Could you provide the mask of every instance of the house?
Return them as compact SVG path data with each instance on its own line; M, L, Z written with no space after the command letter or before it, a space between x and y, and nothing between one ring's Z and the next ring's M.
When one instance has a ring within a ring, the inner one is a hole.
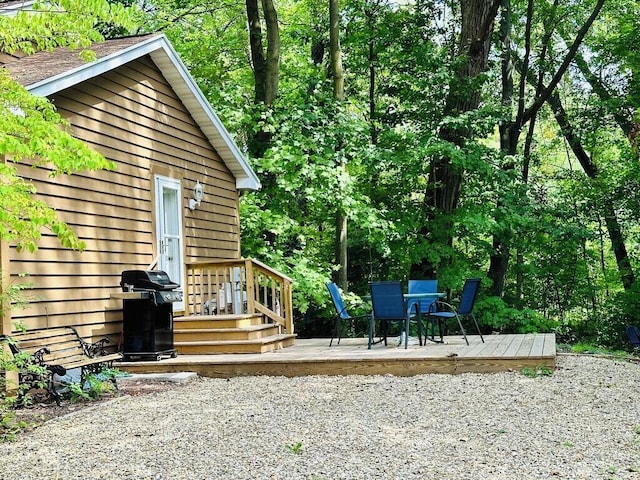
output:
M59 217L70 225L87 246L82 253L62 248L55 236L45 231L36 253L19 252L5 241L0 247L0 263L6 281L32 283L32 290L26 291L28 306L5 314L0 333L9 333L17 322L30 329L62 325L73 325L83 337L110 336L116 345L122 330L122 300L113 297L120 288L121 273L126 270L164 270L184 291L184 301L173 304L175 317L220 313L232 294L229 287L241 288L242 307L234 306L233 313L259 313L293 332L289 280L259 263L240 259L239 193L259 189L260 181L208 103L163 33L110 40L92 46L96 60L85 64L75 52L65 49L19 57L2 56L0 63L33 94L48 97L71 125L73 134L117 164L115 171L97 171L50 178L46 167L19 166L19 174L36 185L39 197L57 210ZM25 280L17 277L25 272L30 276ZM257 289L266 292L261 300Z

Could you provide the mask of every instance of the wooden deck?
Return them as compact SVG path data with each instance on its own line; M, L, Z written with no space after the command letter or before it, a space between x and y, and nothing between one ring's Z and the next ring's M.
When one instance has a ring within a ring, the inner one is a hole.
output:
M481 343L479 336L468 336L470 345L465 344L463 337L454 336L446 337L444 345L428 342L426 346L419 346L416 338L410 339L409 348L397 347L396 339L390 339L389 346L378 344L368 351L366 339L342 339L341 343L330 348L328 339L297 339L294 346L268 353L256 354L182 355L157 361L123 361L115 364L119 369L132 373L149 373L194 372L201 376L223 378L252 375L288 376L323 375L385 375L408 376L433 373L454 374L471 372L486 373L514 370L545 364L549 368L555 368L556 347L554 334L526 334L522 335L491 335L485 337L485 343Z

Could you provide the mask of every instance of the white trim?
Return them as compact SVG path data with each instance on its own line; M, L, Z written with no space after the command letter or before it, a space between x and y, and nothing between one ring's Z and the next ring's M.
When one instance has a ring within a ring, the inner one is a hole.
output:
M0 15L11 17L15 17L20 11L33 11L33 6L37 0L32 0L28 1L26 0L21 2L15 2L10 5L0 6Z
M112 70L152 52L158 48L155 44L160 37L154 37L144 40L140 43L75 68L26 86L30 93L40 96L48 96L92 78Z
M184 253L185 242L183 226L183 206L182 185L179 179L169 177L161 175L155 174L154 177L156 232L156 243L158 254L156 267L164 270L166 266L162 243L165 234L175 238L178 241L179 259L173 261L179 273L178 278L174 275L170 275L170 279L181 286L178 290L184 291L185 279L185 251ZM176 205L177 229L177 234L170 235L166 233L164 218L165 206L163 200L163 190L166 189L176 190ZM182 302L174 302L173 307L174 311L183 311L185 307L184 298Z

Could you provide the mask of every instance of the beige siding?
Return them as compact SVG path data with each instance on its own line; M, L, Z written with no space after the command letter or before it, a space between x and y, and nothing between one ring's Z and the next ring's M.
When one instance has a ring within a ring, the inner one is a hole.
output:
M86 172L76 175L51 178L46 168L20 167L20 174L35 183L41 198L56 209L63 220L70 224L86 244L86 251L76 252L61 249L56 238L46 231L37 253L11 251L12 282L27 281L34 285L27 294L30 302L26 309L13 311L13 321L21 321L29 328L60 325L73 325L79 327L81 335L90 336L109 334L116 343L120 330L121 302L110 298L110 294L119 291L120 272L125 269L146 268L156 256L153 187L153 174L160 174L181 180L183 191L183 223L186 261L239 257L239 237L238 195L233 177L153 63L147 57L55 95L53 100L59 111L71 124L75 135L116 163L116 171ZM186 205L197 180L205 187L205 199L195 211L190 211ZM18 279L17 274L30 273L26 280Z

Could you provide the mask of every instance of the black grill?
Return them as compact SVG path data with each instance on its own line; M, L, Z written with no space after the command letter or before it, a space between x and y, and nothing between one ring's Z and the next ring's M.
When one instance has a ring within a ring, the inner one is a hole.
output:
M167 273L160 270L128 270L122 272L120 284L124 291L132 291L149 290L160 291L173 290L179 287L179 285L171 281Z
M176 357L177 353L173 346L173 303L183 300L182 291L175 290L180 286L171 281L166 272L158 270L128 270L122 272L120 284L124 292L130 292L131 296L123 300L123 354L125 358L135 360L146 359L150 357L160 360L164 356Z

